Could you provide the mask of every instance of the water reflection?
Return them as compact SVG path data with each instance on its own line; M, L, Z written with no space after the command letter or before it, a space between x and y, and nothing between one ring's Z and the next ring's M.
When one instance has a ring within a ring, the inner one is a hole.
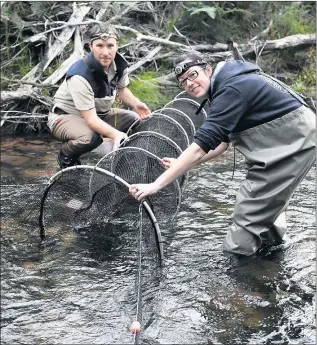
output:
M244 176L243 165L239 156L234 179L232 179L232 156L230 151L225 157L212 164L207 164L191 172L191 176L180 212L175 223L164 229L165 259L163 268L153 276L148 275L144 282L143 315L144 323L140 341L145 344L255 344L315 344L314 312L315 305L315 168L310 172L296 192L288 208L289 239L285 244L263 253L260 257L248 258L222 255L221 245L229 224L237 189ZM129 228L125 229L119 224L104 231L97 229L90 231L59 233L58 238L51 236L44 247L39 247L39 230L20 222L17 213L27 206L30 196L36 199L42 185L59 169L54 156L59 144L48 137L33 138L22 137L14 139L2 139L1 152L2 187L1 272L2 342L18 344L128 344L134 341L128 329L135 315L136 248L129 239Z

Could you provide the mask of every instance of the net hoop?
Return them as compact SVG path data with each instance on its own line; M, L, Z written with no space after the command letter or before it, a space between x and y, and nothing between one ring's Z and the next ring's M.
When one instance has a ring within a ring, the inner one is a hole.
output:
M162 109L167 108L173 108L178 109L174 106L178 103L183 104L187 102L188 103L198 109L200 106L200 104L196 101L192 99L188 98L175 98L175 99L167 103ZM202 119L201 124L205 121L207 117L207 113L204 108L202 108L199 114L195 115L197 114L191 112L185 114L190 117L190 118L193 122L195 124L195 120L199 119L200 116ZM195 129L197 130L199 127L195 125Z
M182 111L178 109L174 108L164 107L164 108L154 111L153 114L158 113L164 114L165 115L164 111L172 111L176 113L185 119L185 120L189 126L190 130L190 133L187 133L186 129L183 127L185 130L187 134L189 140L189 144L191 143L191 139L193 139L195 132L195 126L191 118L186 114ZM172 116L173 115L166 114L166 115L171 117L178 122L179 121ZM181 122L180 125L182 125Z
M87 169L93 171L95 170L101 173L113 178L121 184L127 187L127 190L130 186L130 184L120 177L104 169L100 168L96 166L84 165L80 165L76 166L70 167L62 169L52 176L49 180L45 188L41 201L40 208L39 222L41 241L45 240L44 210L44 206L47 195L49 191L62 175L66 172L74 170L80 170ZM143 200L141 203L145 208L149 216L154 227L157 241L157 245L159 253L160 260L163 260L163 243L161 231L157 220L151 208L146 200Z
M190 98L185 96L189 94L185 91L182 91L178 93L174 98L174 99L185 98Z
M178 153L179 154L175 157L167 157L170 158L178 158L183 151L182 150L177 143L176 144L173 140L166 136L160 133L151 131L142 131L133 134L127 138L121 143L119 148L132 147L136 148L137 146L132 145L130 146L125 146L128 145L131 141L133 145L134 144L133 142L135 138L139 137L152 135L161 139L164 141L168 142L170 146L172 146ZM182 192L185 190L189 176L189 172L187 172L179 177L178 178L180 187ZM163 156L165 157L159 157L157 158L161 159L168 156ZM145 150L143 147L139 147L144 150ZM148 152L152 153L152 152L147 150ZM184 116L186 116L185 113Z
M103 157L99 160L95 166L96 169L100 163L105 159L119 151L124 151L124 150L128 151L132 149L143 152L147 155L148 155L152 158L160 162L162 162L160 158L154 154L142 148L136 147L131 147L125 147L119 148L115 151L113 151ZM174 220L180 208L182 191L178 180L176 179L174 182L176 186L177 192L178 190L177 201L177 205L175 213L172 218L171 220ZM118 177L128 185L129 188L130 184L118 176L109 171L107 171L111 174ZM187 181L187 178L186 178L183 186L185 186ZM108 170L102 169L106 171Z
M199 103L200 104L207 98L205 97L197 98L188 94L186 91L182 91L173 98L175 99L179 99L188 98L193 100ZM206 112L208 114L210 106L210 102L208 101L203 107L203 108Z
M166 141L178 151L180 156L180 154L184 151L179 147L180 146L168 137L160 133L152 131L140 131L142 132L137 132L131 135L127 138L120 144L120 148L122 148L136 137L148 134L153 134L153 135L161 138ZM163 156L162 158L164 158Z
M127 131L127 135L130 136L133 131L134 127L135 127L139 124L142 125L142 123L145 123L152 120L150 119L154 117L160 117L172 124L177 128L183 137L182 139L182 143L184 143L184 149L186 149L189 145L189 139L187 134L185 130L176 120L169 116L161 113L155 113L153 112L151 117L143 122L138 119L133 123L132 124ZM162 134L166 136L166 133L158 132L156 132ZM148 129L147 129L143 131L148 131ZM171 138L170 139L174 141L176 141ZM141 132L142 130L141 131L137 131L137 132ZM182 146L181 149L183 150ZM178 146L180 146L179 143Z
M190 143L189 144L189 139L187 133L181 124L176 120L170 116L160 112L153 112L152 115L154 117L160 116L167 119L173 123L176 123L183 135L184 135L186 143L186 147L188 147ZM162 109L163 111L163 108Z

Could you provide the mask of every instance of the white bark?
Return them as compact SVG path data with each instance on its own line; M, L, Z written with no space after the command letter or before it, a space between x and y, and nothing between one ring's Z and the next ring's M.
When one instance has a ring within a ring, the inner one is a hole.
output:
M62 53L64 49L68 44L75 30L74 26L68 26L64 28L55 41L49 48L43 61L35 67L27 74L21 79L24 80L34 81L38 72L42 73L49 65L53 60L57 56ZM72 24L83 20L83 19L89 11L90 7L86 6L82 6L77 8L74 5L74 11L69 20L68 23Z
M60 79L64 77L71 65L84 56L84 52L80 33L80 27L76 27L75 31L74 44L74 51L69 58L65 60L59 68L50 75L47 79L43 81L43 84L56 84Z

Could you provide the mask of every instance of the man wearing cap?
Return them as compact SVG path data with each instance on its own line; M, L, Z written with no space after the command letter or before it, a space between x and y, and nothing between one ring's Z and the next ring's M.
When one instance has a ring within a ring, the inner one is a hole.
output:
M121 140L126 137L125 131L138 119L146 119L151 115L148 107L132 94L128 88L129 82L127 71L128 63L118 52L118 36L115 28L109 25L102 25L96 24L91 30L89 44L90 52L88 56L74 63L67 72L66 77L54 96L54 101L48 117L48 126L52 134L63 142L57 157L58 162L61 168L69 167L80 163L79 157L83 154L91 151L101 144L104 137L113 139L115 150L119 145ZM123 109L113 108L116 95L125 106L129 106L133 111Z
M195 97L208 97L210 104L210 110L206 120L196 133L194 142L175 161L166 163L169 168L151 184L135 184L130 187L131 194L138 200L157 192L196 165L211 159L224 152L230 141L236 149L244 155L247 168L246 178L242 183L237 195L233 216L233 223L229 228L223 244L224 251L248 256L259 252L263 247L280 244L286 231L286 224L284 212L294 191L316 161L315 140L315 115L302 98L283 83L263 73L259 67L249 62L240 61L220 62L214 70L201 56L194 52L177 59L174 70L180 87Z

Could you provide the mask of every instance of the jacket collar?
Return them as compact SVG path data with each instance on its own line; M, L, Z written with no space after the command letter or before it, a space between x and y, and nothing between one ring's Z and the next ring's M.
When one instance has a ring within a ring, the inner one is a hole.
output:
M209 100L211 100L212 97L214 92L214 83L216 78L220 71L224 66L227 63L224 61L222 61L218 63L214 71L210 80L210 87L208 93Z
M103 67L94 57L93 53L91 51L88 55L89 63L90 61L91 71L94 72L98 72L98 75L100 72L102 76L105 72Z

